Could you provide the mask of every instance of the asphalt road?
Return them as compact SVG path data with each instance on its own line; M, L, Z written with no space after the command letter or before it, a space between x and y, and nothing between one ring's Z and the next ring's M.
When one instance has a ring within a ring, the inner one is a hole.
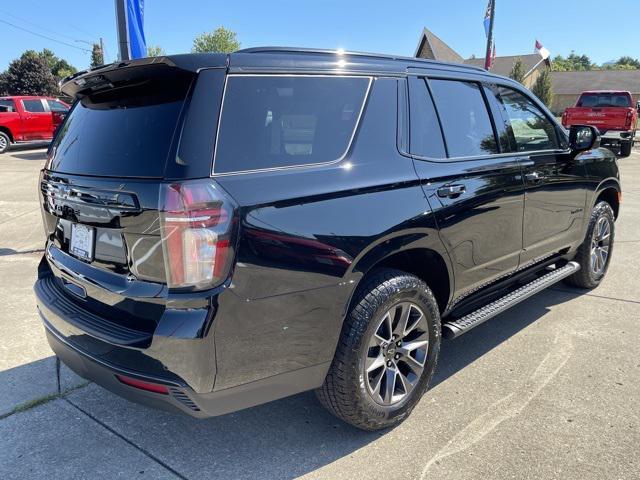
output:
M433 386L405 423L390 431L366 434L337 421L319 406L311 392L222 417L202 421L156 411L130 403L58 367L46 342L31 290L44 241L36 193L38 172L44 161L44 150L23 150L0 156L0 421L0 479L143 478L219 478L440 479L640 479L640 181L640 152L621 161L624 197L612 263L607 279L597 290L586 293L563 286L550 289L455 340L445 342Z

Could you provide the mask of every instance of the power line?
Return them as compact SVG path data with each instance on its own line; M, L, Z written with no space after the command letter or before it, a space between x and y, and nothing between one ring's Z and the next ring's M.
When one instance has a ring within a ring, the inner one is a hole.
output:
M54 38L41 34L20 26L14 24L4 20L0 19L0 23L3 23L36 36L47 39L51 41L59 43L67 46L73 48L89 53L92 51Z
M66 38L73 41L87 44L91 45L94 43L85 40L76 38L66 34L58 32L49 28L35 23L29 20L22 18L11 13L3 10L0 13L2 13L22 22L37 28L38 29L51 33L57 36Z

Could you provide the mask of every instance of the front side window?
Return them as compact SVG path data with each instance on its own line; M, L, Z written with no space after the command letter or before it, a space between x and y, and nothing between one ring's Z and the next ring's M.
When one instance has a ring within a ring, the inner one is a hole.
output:
M337 160L345 154L352 138L361 112L370 81L369 77L267 76L228 76L218 135L214 165L214 174L321 163Z
M521 152L556 149L558 145L556 130L553 124L533 102L522 94L512 89L504 87L499 87L499 96L505 108L512 131L516 141L517 150Z
M42 100L36 99L32 99L30 100L22 100L24 108L27 112L36 113L45 112L45 110L44 106L41 101Z

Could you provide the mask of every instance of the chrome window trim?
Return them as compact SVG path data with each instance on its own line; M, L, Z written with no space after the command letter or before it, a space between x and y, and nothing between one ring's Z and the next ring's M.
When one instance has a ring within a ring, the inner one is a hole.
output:
M521 158L545 154L564 154L568 152L567 150L557 149L549 149L547 150L528 151L516 152L507 152L496 154L479 155L463 157L437 158L424 157L416 155L411 155L411 157L417 160L426 161L434 163L451 163L464 161L485 160L489 160L494 158L513 157Z
M354 139L359 128L364 110L368 100L374 76L369 75L313 74L266 74L228 74L225 79L225 83L223 93L221 106L219 114L215 140L212 170L211 177L217 177L279 171L295 169L319 167L335 164L340 162L345 159L351 149ZM215 172L215 163L217 154L219 134L223 112L228 80L231 77L317 77L340 78L367 78L368 82L358 116L352 133L344 153L338 158L331 161L276 167L270 167L258 169L218 173Z

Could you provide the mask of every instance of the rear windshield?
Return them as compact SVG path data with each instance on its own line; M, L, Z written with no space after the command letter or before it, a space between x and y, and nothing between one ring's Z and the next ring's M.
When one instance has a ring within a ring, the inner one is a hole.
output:
M51 150L52 160L49 169L63 173L100 176L131 177L162 177L172 141L188 88L188 83L183 81L155 81L138 83L134 86L109 90L85 97L75 103L55 140Z
M583 94L580 98L577 105L579 107L632 107L630 95L623 93L590 93L588 94Z
M214 173L223 173L321 163L339 159L345 154L356 127L370 81L369 77L271 76L229 76L227 82L215 156Z

